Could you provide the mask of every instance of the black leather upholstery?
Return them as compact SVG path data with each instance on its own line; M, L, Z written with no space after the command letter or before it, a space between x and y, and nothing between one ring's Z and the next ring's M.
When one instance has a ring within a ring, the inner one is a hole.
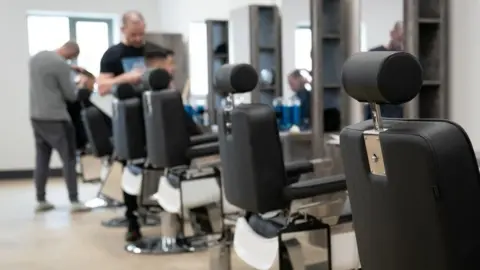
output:
M185 117L182 117L185 113L181 96L179 92L175 90L165 90L163 91L150 91L143 94L143 102L145 126L146 135L147 155L148 160L153 166L161 168L169 168L181 165L189 164L189 160L185 154L190 145L190 141Z
M333 176L307 180L291 184L284 189L284 195L286 199L291 201L301 199L312 197L325 194L329 194L337 192L345 191L347 188L346 184L345 175L335 175Z
M227 181L224 181L226 198L233 204L250 212L261 213L285 208L290 203L283 198L283 190L287 183L281 143L278 131L275 113L269 106L261 104L243 104L236 107L231 113L232 133L233 140L226 143L233 143L233 150L235 155L233 167L241 183L234 186L238 189L232 189Z
M198 135L190 137L190 141L191 145L197 145L207 143L218 142L218 134L209 133L211 134L206 134Z
M191 146L187 151L186 156L191 160L196 158L208 156L215 155L219 154L219 143L217 142L211 142L213 143L208 143Z
M480 204L480 177L477 162L470 140L462 128L450 121L392 120L384 120L386 131L379 134L387 176L373 176L369 169L363 132L373 128L371 121L362 122L345 128L341 134L341 148L353 216L360 257L363 268L371 270L419 270L432 269L441 270L480 269L480 229L480 212L477 208Z
M258 82L258 76L257 72L251 65L245 64L225 64L216 72L215 77L215 88L218 94L224 96L235 93L244 93L252 91L256 86Z
M223 186L224 188L226 197L230 203L237 202L242 202L241 195L236 193L243 185L241 174L239 175L237 174L236 163L236 156L233 141L233 137L232 135L225 125L227 119L225 114L222 108L217 108L217 114L218 132L219 138L220 160L222 171Z
M107 116L99 109L95 106L89 106L91 107L84 108L81 112L81 116L83 124L85 128L85 132L87 137L90 144L93 155L99 157L110 156L113 152L113 147L111 139L112 135L112 126L111 119Z
M288 178L295 177L297 177L303 174L310 173L314 171L314 166L310 161L306 160L298 160L300 161L295 161L286 163L285 166L286 171L287 175Z
M357 53L351 56L344 64L342 74L342 83L345 90L351 97L361 102L372 102L380 104L401 104L409 101L415 97L419 92L423 82L421 65L417 59L409 53L401 52L367 52Z
M112 122L114 147L118 158L125 161L130 160L138 159L146 157L146 147L145 132L142 102L140 98L135 97L123 100L116 100L113 104L113 113Z

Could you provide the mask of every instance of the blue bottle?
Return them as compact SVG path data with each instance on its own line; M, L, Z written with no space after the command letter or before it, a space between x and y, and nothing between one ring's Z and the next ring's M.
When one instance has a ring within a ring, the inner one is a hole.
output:
M184 108L187 113L189 117L193 118L194 116L194 109L192 105L190 104L186 104L185 103Z
M281 97L278 97L273 100L273 107L276 114L277 124L277 126L279 130L283 130L283 101Z
M293 109L292 103L290 99L284 101L282 111L282 130L289 130L292 126L293 122L292 124L292 107Z
M295 94L291 99L291 106L292 122L292 126L295 126L299 128L302 126L303 122L301 110L301 101Z
M204 126L206 125L205 121L205 117L204 117L206 112L205 108L206 107L202 104L196 106L195 111L196 120L199 125Z

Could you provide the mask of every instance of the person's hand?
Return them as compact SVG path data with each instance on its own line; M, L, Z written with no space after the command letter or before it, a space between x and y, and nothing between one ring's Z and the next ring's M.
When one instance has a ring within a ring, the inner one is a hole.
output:
M79 73L83 72L85 69L76 65L71 65L71 68L75 71Z
M133 70L127 73L124 74L126 82L133 84L136 84L141 82L142 77L145 70L143 69L133 69Z

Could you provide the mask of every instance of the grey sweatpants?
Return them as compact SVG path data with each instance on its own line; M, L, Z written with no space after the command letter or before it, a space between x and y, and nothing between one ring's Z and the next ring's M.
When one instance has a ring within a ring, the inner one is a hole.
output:
M35 182L37 201L45 201L46 186L49 173L49 166L52 150L56 150L59 154L63 163L63 174L65 179L70 201L74 202L78 201L77 186L76 157L76 148L75 131L73 125L68 121L33 120L31 120L35 139L36 157L36 163L34 173L34 180Z

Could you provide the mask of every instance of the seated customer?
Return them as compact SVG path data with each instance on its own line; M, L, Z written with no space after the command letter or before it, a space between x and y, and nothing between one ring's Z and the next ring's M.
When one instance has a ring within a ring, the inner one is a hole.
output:
M288 81L290 86L292 90L295 94L300 100L301 104L301 109L302 117L309 120L312 118L310 117L311 111L311 92L305 87L308 82L306 78L302 74L302 70L298 69L290 73L288 77ZM328 132L340 130L340 112L338 109L338 98L336 94L331 92L326 89L324 96L324 131ZM337 91L335 88L331 91Z
M145 64L148 69L155 69L159 68L164 69L170 73L173 76L175 69L175 64L173 60L174 52L170 50L148 42L145 46ZM137 200L137 196L124 194L126 201L126 216L129 221L129 226L125 241L132 242L142 239L142 235L140 229L140 225L135 214L138 208ZM189 132L192 136L201 134L201 130L186 113L182 117L186 117L189 119L188 124L189 122L188 128Z
M175 70L174 53L172 50L165 48L159 46L152 43L147 43L145 46L145 60L147 68L160 68L164 69L169 72L173 78ZM188 119L187 124L188 122L188 129L191 136L198 135L203 133L198 125L186 114L185 115ZM170 88L173 88L173 79Z
M88 100L67 102L67 109L75 129L76 140L77 150L83 151L88 141L83 123L81 119L81 113L83 106L90 106L91 102ZM77 89L87 89L91 91L93 90L95 81L95 77L93 74L82 68L76 67L71 67L77 72L75 80Z

